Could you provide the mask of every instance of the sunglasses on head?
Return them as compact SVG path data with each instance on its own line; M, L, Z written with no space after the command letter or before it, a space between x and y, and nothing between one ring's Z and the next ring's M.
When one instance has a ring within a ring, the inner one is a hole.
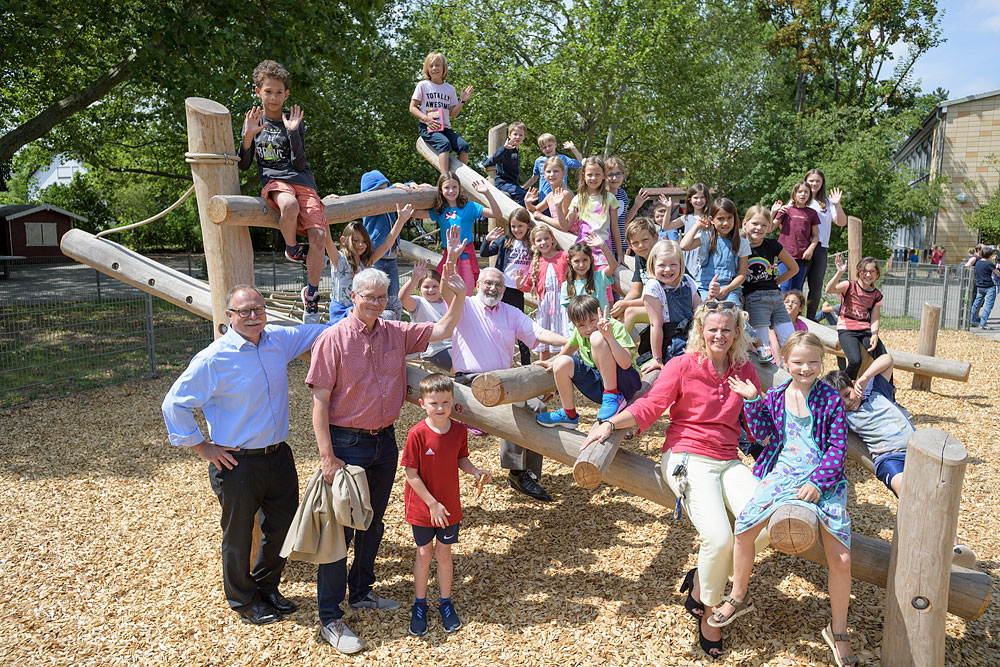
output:
M738 311L740 308L738 304L732 302L712 300L704 303L703 306L709 311Z

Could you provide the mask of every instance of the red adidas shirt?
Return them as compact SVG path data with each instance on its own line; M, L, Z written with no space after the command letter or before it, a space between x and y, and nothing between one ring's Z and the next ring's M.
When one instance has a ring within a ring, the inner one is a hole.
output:
M464 425L453 420L447 433L439 435L427 425L426 420L422 420L409 430L400 463L401 467L415 468L431 495L448 510L447 525L457 524L462 518L457 463L459 459L469 457L468 432ZM413 526L433 527L428 506L407 482L404 489L405 520Z

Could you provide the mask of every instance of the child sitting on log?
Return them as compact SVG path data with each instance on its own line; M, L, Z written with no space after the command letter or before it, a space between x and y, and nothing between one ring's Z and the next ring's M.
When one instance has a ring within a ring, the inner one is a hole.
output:
M483 167L495 167L495 187L506 194L519 205L524 206L524 200L526 191L519 183L520 172L519 153L519 148L525 137L525 124L519 121L510 124L506 141L500 148L483 163Z
M284 240L286 259L307 266L307 285L302 291L306 323L319 323L319 300L318 287L324 264L324 254L328 233L324 205L317 193L315 178L307 162L304 144L305 128L302 111L298 105L293 106L288 114L283 113L283 105L290 95L290 74L279 63L265 59L254 69L253 80L256 94L261 100L261 107L254 106L246 114L239 151L239 169L247 170L255 158L262 187L261 195L271 207L279 211L279 230ZM307 235L309 241L308 254L297 242L296 233Z
M793 380L770 390L762 400L754 384L735 378L729 378L730 388L744 398L744 408L750 430L757 441L768 442L754 464L754 476L761 480L751 499L746 504L735 523L734 572L731 594L714 612L707 624L716 627L724 627L740 616L753 610L748 584L755 557L754 541L774 511L781 505L791 503L812 509L817 515L829 572L828 586L833 620L821 632L833 652L836 664L840 666L857 664L846 632L851 583L851 521L846 509L847 483L844 469L847 445L847 435L843 402L836 390L818 380L822 369L824 350L821 340L812 333L797 332L789 336L782 349L782 355Z
M423 79L416 86L410 100L409 112L419 119L419 135L438 156L440 173L447 173L450 169L450 157L452 152L456 152L461 162L468 164L469 143L451 127L451 120L458 116L473 93L473 89L470 85L457 94L454 85L445 82L448 72L448 63L443 53L431 52L425 58L422 69Z
M608 419L622 410L641 385L641 379L635 366L636 346L625 326L616 320L606 318L595 296L581 294L570 299L567 309L569 318L575 328L568 341L553 359L534 362L554 374L562 409L537 415L536 420L541 426L575 428L579 421L574 398L574 386L590 400L601 405L597 420Z

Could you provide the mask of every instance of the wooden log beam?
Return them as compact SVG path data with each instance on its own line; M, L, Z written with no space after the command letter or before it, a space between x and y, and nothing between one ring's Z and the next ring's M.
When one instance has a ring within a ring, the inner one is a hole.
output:
M931 357L935 355L938 332L940 325L942 306L924 302L922 310L917 348L917 353L923 355ZM913 374L912 389L930 391L932 378L930 376Z
M928 428L917 430L910 438L907 450L906 481L901 491L889 569L881 662L882 667L910 666L927 667L944 665L946 612L949 601L949 574L952 568L953 540L957 526L963 479L967 461L966 449L958 440L943 431Z
M459 160L453 154L450 159L450 168L458 177L464 194L471 199L487 207L489 203L485 196L475 191L472 187L472 183L479 180L485 180L484 176ZM508 219L509 215L520 206L509 197L509 196L488 183L490 191L497 203L504 219ZM626 294L631 287L631 281L634 270L634 258L626 256L624 264L620 266L615 275L619 286ZM567 249L575 242L576 238L573 234L560 230L550 225L546 225L551 230L556 241L562 249ZM422 138L418 138L416 146L418 151L432 166L438 167L438 157ZM536 221L536 225L547 224Z
M202 237L212 301L214 337L220 337L228 327L226 296L231 288L238 284L254 284L253 251L248 228L222 228L212 223L208 212L210 199L215 195L222 194L238 195L240 191L237 165L218 162L199 162L191 161L191 167L202 232ZM232 120L229 110L217 102L199 97L188 97L185 102L188 136L188 151L194 154L235 155Z
M922 354L905 352L888 348L888 353L892 355L896 369L910 372L919 375L962 381L967 381L972 366L969 362L939 358ZM835 353L840 350L836 331L825 325L813 322L805 318L799 320L805 322L810 332L816 334L821 340L827 349Z
M616 455L627 433L625 430L615 430L607 440L596 442L581 450L573 466L574 479L578 486L585 489L596 488L601 482L605 473ZM643 376L641 385L639 389L627 403L632 404L647 393L660 373L659 369Z
M410 204L417 210L428 209L434 206L436 194L433 188L422 187L412 193L396 188L388 188L369 192L344 195L338 198L324 200L327 225L342 223L368 216L395 212L397 205L401 207ZM211 197L208 207L208 218L217 225L228 226L254 226L278 228L279 214L263 198L232 194L222 194Z
M537 425L533 411L508 405L487 408L476 401L469 388L456 384L453 419L481 429L569 466L575 463L585 436L581 433L564 429L548 429ZM676 501L662 477L658 463L629 451L620 449L603 477L605 482L672 510ZM952 566L948 612L970 620L977 617L988 607L992 592L992 580L988 574ZM852 533L852 577L886 588L891 546L884 541ZM429 373L409 365L406 370L406 400L417 405L419 381ZM801 555L805 558L822 565L826 564L822 547L818 545Z
M854 216L848 216L847 232L848 240L848 256L847 260L848 268L848 280L857 280L857 264L862 259L863 253L862 243L863 239L862 228L862 221L858 218Z
M63 235L60 245L62 252L73 259L114 278L160 298L208 320L212 320L212 300L209 285L146 257L105 238L100 238L80 229L72 229ZM299 320L287 317L269 308L267 314L269 323L287 326L301 324Z
M815 512L801 505L789 504L782 504L775 509L768 521L767 532L770 543L776 549L788 554L797 555L809 550L815 545L819 535L818 519Z

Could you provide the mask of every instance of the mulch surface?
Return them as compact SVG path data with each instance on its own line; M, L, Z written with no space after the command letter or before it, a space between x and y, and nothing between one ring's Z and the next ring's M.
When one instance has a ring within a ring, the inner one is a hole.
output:
M510 491L499 469L495 438L471 438L472 459L498 476L478 500L472 499L472 479L461 476L466 515L455 551L455 602L465 626L446 635L434 610L437 588L432 576L430 632L420 639L407 635L414 549L410 528L403 520L403 474L398 472L378 564L379 594L405 602L396 612L347 612L345 620L368 644L356 657L341 656L319 638L314 565L290 562L281 589L300 609L281 623L260 627L244 625L225 603L221 579L219 508L200 459L168 445L159 406L174 377L163 377L0 412L0 599L3 612L0 665L115 665L119 664L252 665L404 664L485 665L703 665L695 624L685 612L675 586L696 559L697 535L688 521L672 521L672 511L603 484L591 493L574 486L571 469L547 461L543 482L558 501L545 506ZM959 530L997 586L1000 551L1000 519L995 500L1000 483L1000 449L995 446L1000 408L1000 382L992 362L1000 357L1000 344L967 333L941 332L938 355L973 362L969 383L935 379L930 394L909 390L910 374L898 373L899 400L917 416L918 426L942 428L960 438L969 452ZM829 619L825 569L799 558L767 550L758 557L751 586L759 611L724 630L727 652L718 665L830 665L832 656L819 634ZM1000 615L994 602L978 620L947 619L947 665L996 665L1000 654ZM891 540L897 501L879 482L850 462L850 509L855 531ZM855 648L864 663L876 664L881 650L884 591L855 581L849 623ZM290 365L292 444L303 487L319 463L311 427L303 361ZM624 445L651 458L660 456L661 427ZM397 425L398 443L423 413L407 404ZM888 332L887 345L915 350L917 332Z

